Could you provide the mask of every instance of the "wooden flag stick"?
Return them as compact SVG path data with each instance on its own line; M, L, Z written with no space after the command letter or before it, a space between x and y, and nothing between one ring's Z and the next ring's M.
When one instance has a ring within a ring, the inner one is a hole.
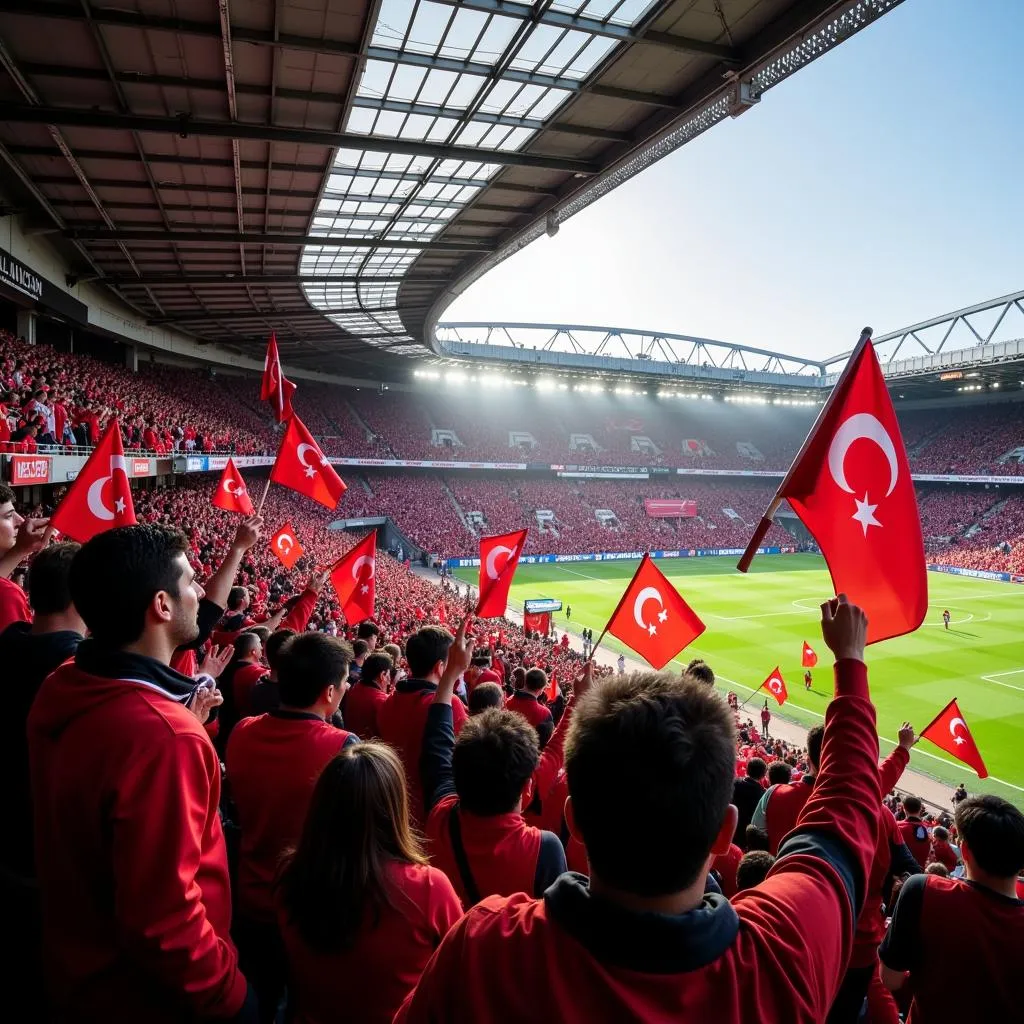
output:
M264 504L267 497L271 481L269 474L263 492L256 510L256 516L261 515Z
M584 663L584 664L593 661L594 655L598 647L604 638L607 632L607 624L596 642L592 647L588 656Z

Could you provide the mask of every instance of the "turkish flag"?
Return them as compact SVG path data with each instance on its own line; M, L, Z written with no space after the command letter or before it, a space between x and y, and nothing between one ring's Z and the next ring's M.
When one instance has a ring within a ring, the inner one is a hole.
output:
M629 586L620 601L607 626L607 631L621 640L659 670L695 639L703 633L706 627L657 567L648 554L644 556ZM650 602L656 602L659 610L648 616Z
M269 478L324 505L333 510L347 488L343 481L333 469L310 433L297 416L293 415L289 421Z
M525 529L513 533L484 537L480 541L480 561L479 598L475 613L479 617L486 618L504 616L510 587L529 531Z
M114 418L69 489L50 520L50 526L73 540L83 544L98 534L112 528L133 525L137 523L130 489L119 422Z
M244 481L233 460L229 458L223 472L212 500L214 506L230 512L234 512L249 516L253 514L254 509Z
M267 347L264 370L261 385L261 400L267 401L271 404L277 422L283 422L293 415L291 397L296 389L295 385L284 377L281 368L275 333L272 333Z
M983 779L988 776L988 772L971 733L958 707L957 700L953 699L927 727L923 729L920 735L957 759L973 768L979 777Z
M761 685L760 689L767 689L774 697L780 706L784 704L788 697L788 691L778 665Z
M375 529L338 561L331 570L331 580L346 620L351 624L358 623L373 616L375 599L375 569L376 531Z
M280 527L269 542L273 552L287 569L293 568L297 561L302 557L304 550L298 540L294 529L289 522Z
M816 653L813 649L805 640L802 649L802 667L811 668L817 666L818 658Z
M775 501L760 524L739 566L743 571L771 524L771 517L780 500L785 498L816 540L828 564L836 594L844 593L867 613L869 644L915 631L923 620L927 609L927 575L920 520L908 461L897 421L878 360L866 330L777 493Z
M552 671L549 676L548 680L548 684L545 692L549 706L556 701L558 693L558 688L555 671Z

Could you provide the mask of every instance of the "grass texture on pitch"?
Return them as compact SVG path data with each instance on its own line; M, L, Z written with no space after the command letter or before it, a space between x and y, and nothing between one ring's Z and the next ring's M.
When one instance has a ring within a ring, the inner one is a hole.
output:
M892 749L902 720L923 728L953 696L957 698L991 775L984 781L924 739L915 749L910 766L952 784L963 780L970 792L993 791L1024 807L1024 587L929 572L929 611L925 622L916 633L870 646L867 654L883 755ZM735 690L742 701L779 664L791 696L781 714L806 726L821 721L832 690L831 657L821 638L819 604L833 592L823 560L811 555L767 556L757 556L748 575L738 574L733 557L660 560L657 564L706 624L706 632L676 660L681 664L700 656L711 664L723 688ZM565 609L554 616L556 628L577 633L589 626L597 638L636 569L637 562L583 562L519 566L510 596L510 605L519 610L526 598L552 597L571 607L571 619L566 620ZM820 656L811 691L804 691L801 641L807 640ZM456 570L458 578L477 583L478 569ZM607 636L602 646L612 651L627 650L614 638ZM945 607L951 611L951 629L946 632L940 615ZM757 696L747 706L754 718L763 698Z

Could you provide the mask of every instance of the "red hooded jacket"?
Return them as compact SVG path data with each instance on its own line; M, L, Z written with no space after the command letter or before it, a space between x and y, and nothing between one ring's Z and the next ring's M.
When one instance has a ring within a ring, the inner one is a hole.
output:
M60 667L44 681L27 719L38 873L42 899L46 967L53 1001L74 1020L160 1024L189 1017L231 1017L248 1007L246 978L238 970L236 950L230 938L231 905L226 848L219 815L220 771L216 753L202 725L188 709L195 683L151 658L101 649L91 639L81 643L75 660Z

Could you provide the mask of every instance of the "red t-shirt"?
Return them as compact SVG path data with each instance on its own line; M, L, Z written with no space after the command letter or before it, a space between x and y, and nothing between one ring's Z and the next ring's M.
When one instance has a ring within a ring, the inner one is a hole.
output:
M32 615L27 596L24 590L9 579L0 577L0 633L13 623L19 621L32 621Z
M369 911L360 934L351 948L327 953L313 950L289 922L283 908L278 906L278 917L288 959L289 1001L292 1024L334 1024L341 1018L366 1024L389 1024L400 1005L416 984L424 967L448 930L463 915L458 898L445 874L432 866L394 862L390 870L391 904L382 908L379 922L375 926Z
M409 679L400 681L384 703L378 708L377 721L381 739L395 747L401 758L405 770L409 793L411 818L414 824L421 825L425 822L421 777L420 760L427 713L437 688L435 684L425 680ZM469 716L464 704L457 698L452 701L453 726L456 736Z
M917 862L923 869L927 864L931 843L931 839L926 825L918 819L906 819L898 823L898 828L903 841L907 846Z
M734 843L731 843L726 853L716 857L712 864L712 869L720 875L723 894L730 899L737 893L737 870L743 855L743 850Z
M358 681L349 690L345 697L343 712L346 727L364 740L376 739L380 737L378 721L378 713L381 706L388 700L388 694L372 684Z
M506 702L506 709L523 715L535 728L543 723L552 721L551 711L544 705L540 703L536 695L529 691L517 690Z
M232 731L226 750L226 768L242 831L236 895L240 910L256 920L273 920L275 912L272 889L283 852L298 841L313 789L324 767L348 744L357 740L353 734L334 727L315 714L278 709L267 714L239 721Z

